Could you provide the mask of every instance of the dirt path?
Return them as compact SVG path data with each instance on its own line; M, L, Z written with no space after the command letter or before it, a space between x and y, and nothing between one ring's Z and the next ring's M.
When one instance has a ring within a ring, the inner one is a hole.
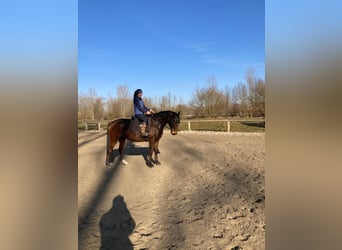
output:
M126 152L129 165L122 165L118 162L110 169L104 167L106 138L105 133L89 132L80 132L79 140L79 249L259 249L265 249L264 184L265 134L192 133L180 133L176 136L171 136L166 130L159 146L161 153L159 157L162 165L151 169L146 166L144 156L147 152L147 143L128 143Z

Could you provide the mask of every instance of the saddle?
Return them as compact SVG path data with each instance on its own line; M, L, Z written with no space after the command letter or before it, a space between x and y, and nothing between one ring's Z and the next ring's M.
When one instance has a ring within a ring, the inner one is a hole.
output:
M139 120L133 115L131 118L129 126L129 130L132 130L140 133L141 131L141 127L139 126L145 122ZM149 130L149 126L151 122L150 119L152 118L148 117L146 127L147 132Z
M138 131L139 129L139 125L143 123L144 122L139 121L135 116L132 116L130 121L129 128L131 130Z

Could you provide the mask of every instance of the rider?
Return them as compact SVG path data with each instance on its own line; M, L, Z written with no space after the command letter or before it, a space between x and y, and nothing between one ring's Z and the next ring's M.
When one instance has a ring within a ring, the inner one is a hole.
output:
M134 93L133 103L134 107L134 114L136 118L140 121L143 121L143 124L140 125L140 131L143 137L147 137L148 136L148 132L146 129L147 119L146 115L149 115L153 113L153 110L150 109L146 107L142 98L142 93L143 93L141 89L137 89Z

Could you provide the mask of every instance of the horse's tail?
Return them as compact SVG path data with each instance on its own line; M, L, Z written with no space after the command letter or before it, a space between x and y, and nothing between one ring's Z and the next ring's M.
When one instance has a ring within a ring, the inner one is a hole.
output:
M107 150L110 144L110 130L113 125L114 122L115 124L115 121L112 121L108 123L107 128L107 146L106 144L107 148L106 146Z
M109 131L108 126L107 128L107 145L106 146L108 147L106 147L108 150L109 142L110 142Z
M113 149L112 147L111 149L111 140L112 134L111 136L111 131L113 128L113 126L115 122L116 121L112 121L108 123L107 128L107 135L106 152L106 165L109 166L110 164L110 155Z
M113 132L114 134L115 127L120 126L120 121L121 123L122 119L119 119L112 121L108 123L107 128L107 149L111 144L111 138Z

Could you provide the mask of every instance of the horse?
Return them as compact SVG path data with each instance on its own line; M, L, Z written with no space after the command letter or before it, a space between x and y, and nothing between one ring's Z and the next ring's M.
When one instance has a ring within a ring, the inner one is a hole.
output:
M110 162L110 157L114 149L115 144L119 141L119 146L118 150L120 155L120 159L124 164L128 164L124 160L124 148L126 139L127 139L133 142L140 142L149 141L149 148L146 163L149 167L153 167L153 164L160 165L158 158L159 148L158 150L159 141L163 134L163 130L166 124L168 124L170 128L172 135L177 135L178 129L180 122L180 112L177 113L172 111L162 111L157 113L150 115L148 123L149 132L147 137L142 137L139 130L138 121L132 119L122 118L112 121L108 124L107 131L107 143L106 166L111 166L114 164ZM152 157L154 151L154 160Z

